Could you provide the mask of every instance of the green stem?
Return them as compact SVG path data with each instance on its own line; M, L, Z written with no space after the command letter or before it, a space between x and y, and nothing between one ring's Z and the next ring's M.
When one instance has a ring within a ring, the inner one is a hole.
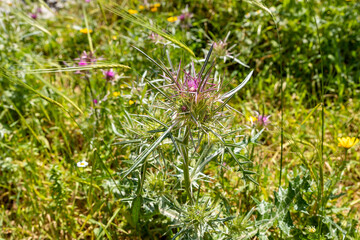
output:
M137 196L141 196L143 187L145 180L146 174L147 164L146 160L145 160L142 166L141 171L141 178L138 184L137 195Z
M95 104L94 102L95 96L91 85L90 78L86 75L85 77L87 81L90 92L91 98L91 105L92 105L94 109L94 113L96 120L96 128L98 125L98 119L99 117L97 112L95 108Z
M335 177L334 181L332 181L330 186L327 192L327 193L324 198L322 204L322 206L326 206L327 203L329 199L332 192L336 185L339 181L342 175L347 163L347 150L349 149L345 149L344 154L344 159L341 164L339 170L335 175Z
M181 151L183 156L183 170L185 186L186 191L192 205L194 203L192 194L191 189L191 183L189 171L189 165L188 150L187 148L189 140L190 132L189 127L187 127L185 133L183 144L180 144Z
M94 52L91 36L89 30L90 30L89 27L87 19L87 17L84 5L83 3L83 11L85 23L87 30L88 28L87 34L89 45L89 46L91 53L95 53Z

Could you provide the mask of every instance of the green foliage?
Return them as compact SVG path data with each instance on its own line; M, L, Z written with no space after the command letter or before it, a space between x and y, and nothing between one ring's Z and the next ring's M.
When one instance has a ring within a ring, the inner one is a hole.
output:
M318 239L359 239L358 211L360 202L357 183L359 179L359 144L346 151L337 146L337 136L359 137L360 85L358 57L360 43L359 2L355 1L206 1L123 1L119 4L97 1L36 2L22 1L0 1L0 239ZM270 115L271 123L264 125L258 118ZM85 161L89 166L77 167L77 163ZM85 51L87 64L81 61ZM105 74L111 70L115 76Z

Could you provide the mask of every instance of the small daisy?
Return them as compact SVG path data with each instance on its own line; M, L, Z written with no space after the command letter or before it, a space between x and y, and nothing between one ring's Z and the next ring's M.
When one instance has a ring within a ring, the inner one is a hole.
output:
M84 159L83 161L77 163L77 167L83 167L81 168L88 166L88 161L87 163Z

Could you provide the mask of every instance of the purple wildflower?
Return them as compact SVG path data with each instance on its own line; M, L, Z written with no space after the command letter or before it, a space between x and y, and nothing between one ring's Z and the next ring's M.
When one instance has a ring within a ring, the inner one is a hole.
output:
M181 14L179 17L179 18L181 21L185 20L185 14Z
M80 60L79 63L79 65L83 66L85 65L89 65L96 62L98 60L94 55L92 52L88 53L85 51L84 50L82 54L81 54L80 58L74 59L76 60Z
M31 15L30 13L30 17L35 20L37 19L37 14L36 13L32 13Z
M80 59L80 61L78 63L79 66L84 66L88 65L86 61L84 59Z
M178 16L178 18L180 21L180 26L183 28L188 28L192 26L191 21L192 16L193 18L193 14L189 12L189 10L187 6L183 11L182 9L182 14Z
M261 115L257 112L256 112L258 116L257 117L257 121L260 125L265 126L266 126L272 122L268 119L272 116L270 115Z
M78 66L85 66L90 65L94 63L98 60L94 55L94 54L90 52L91 53L87 53L86 51L83 51L83 52L80 57L81 58L76 58L75 60L79 61L78 64ZM74 73L79 74L81 73L81 71L77 71Z
M149 36L149 39L151 39L153 43L154 42L156 44L160 43L162 44L166 44L166 40L161 36L157 34L152 32Z
M98 104L98 100L96 99L94 99L93 102L94 104Z
M190 92L194 92L197 91L199 83L198 83L197 79L192 78L189 80L187 80L188 89Z
M85 2L89 3L91 1L89 0L85 0Z
M108 81L110 81L114 79L116 74L111 68L110 70L104 71L103 70L104 78Z
M186 13L182 13L179 17L180 21L182 21L192 18L193 14L188 12L184 12Z

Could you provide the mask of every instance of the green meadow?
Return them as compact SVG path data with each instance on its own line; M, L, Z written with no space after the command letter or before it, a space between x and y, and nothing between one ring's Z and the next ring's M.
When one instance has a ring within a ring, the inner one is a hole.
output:
M40 1L0 0L0 239L247 239L251 240L282 239L359 239L360 195L360 31L360 2L356 0L219 0L177 1L127 0L119 1L89 0Z

